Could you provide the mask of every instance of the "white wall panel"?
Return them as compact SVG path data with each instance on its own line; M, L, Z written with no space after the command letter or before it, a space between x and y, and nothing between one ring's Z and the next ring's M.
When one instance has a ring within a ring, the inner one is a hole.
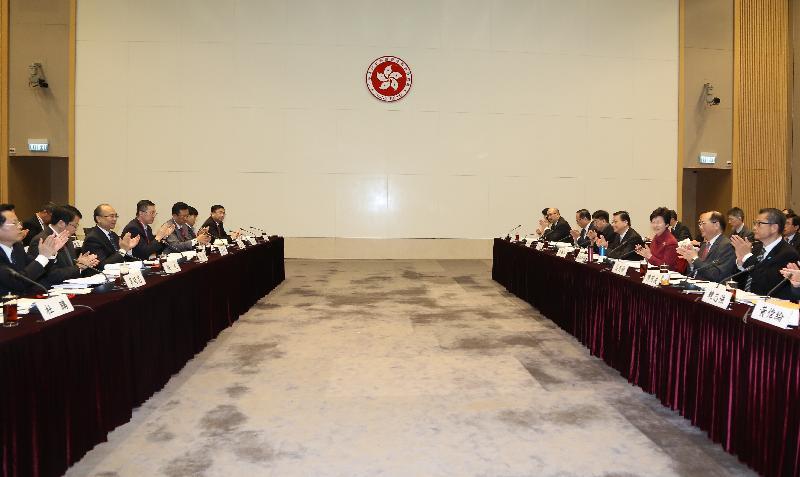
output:
M76 146L77 206L88 212L100 201L111 202L128 222L137 199L148 198L159 203L160 219L167 220L171 203L181 199L196 206L204 218L211 203L225 204L232 225L262 224L284 236L400 238L426 237L487 238L521 222L532 231L543 207L557 206L571 222L576 208L629 209L639 230L645 227L650 210L661 204L674 206L677 129L677 73L678 9L677 0L412 0L399 5L388 0L145 0L78 0ZM415 81L408 97L387 105L372 98L364 84L365 70L376 57L397 54L411 65ZM120 172L119 180L107 181L108 168ZM400 7L403 14L385 14Z

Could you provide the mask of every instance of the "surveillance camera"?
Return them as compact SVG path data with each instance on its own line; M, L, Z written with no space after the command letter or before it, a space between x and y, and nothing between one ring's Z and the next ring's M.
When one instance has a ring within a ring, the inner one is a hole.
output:
M44 79L40 78L38 78L38 86L42 88L48 88L49 86L49 85Z
M719 105L721 101L719 97L712 97L714 98L710 100L709 103L710 106L714 106Z

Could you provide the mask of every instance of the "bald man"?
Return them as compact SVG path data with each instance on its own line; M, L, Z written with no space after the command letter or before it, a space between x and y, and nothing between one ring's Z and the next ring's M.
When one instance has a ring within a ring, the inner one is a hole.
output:
M548 229L543 232L542 237L543 240L554 242L572 242L571 232L571 228L569 224L560 214L559 210L555 208L550 208L546 210L546 215L545 219L550 225Z

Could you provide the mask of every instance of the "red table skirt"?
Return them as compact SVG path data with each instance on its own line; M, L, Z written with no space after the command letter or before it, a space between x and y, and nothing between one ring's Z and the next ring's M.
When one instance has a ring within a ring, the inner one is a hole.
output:
M133 410L156 392L213 338L284 280L284 243L282 237L222 256L212 255L206 264L182 264L183 271L171 276L147 276L147 286L137 290L77 296L72 302L90 306L94 311L79 308L74 312L44 323L37 323L34 316L24 317L16 328L0 328L0 476L60 476L95 445L104 441L111 430L129 421Z
M732 310L722 310L700 302L697 295L684 295L672 289L655 289L642 284L640 278L617 276L594 265L588 265L557 257L551 252L539 251L497 239L494 243L493 279L532 305L634 384L658 397L664 405L680 413L741 460L763 475L800 475L800 332L783 330L753 321L743 322L745 305L738 305Z

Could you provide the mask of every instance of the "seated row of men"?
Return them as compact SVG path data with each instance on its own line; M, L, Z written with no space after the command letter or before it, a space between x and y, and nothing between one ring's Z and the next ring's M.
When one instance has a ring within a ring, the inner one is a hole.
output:
M194 226L198 213L196 209L183 202L176 202L172 208L172 217L154 232L151 226L158 215L155 204L147 199L136 203L136 216L123 229L120 236L114 231L119 216L111 204L100 204L93 211L95 226L87 230L79 255L73 243L83 215L72 205L56 206L49 202L29 220L20 223L12 204L0 204L0 247L4 253L0 253L0 294L14 293L21 294L30 293L35 286L27 280L34 280L48 288L69 279L92 275L107 265L130 260L152 258L163 252L181 252L194 249L198 244L207 244L216 239L229 240L238 238L238 232L227 233L224 227L225 209L221 204L212 206L210 216L196 232Z
M787 299L800 298L800 271L797 266L800 255L798 251L800 220L789 208L783 211L773 208L765 208L760 210L751 230L744 225L744 214L738 207L729 210L727 223L731 225L732 231L725 236L726 219L719 211L707 211L699 216L698 227L701 236L692 241L689 229L678 221L676 211L660 206L650 214L651 238L647 241L632 227L629 213L625 211L614 212L610 223L608 211L600 210L591 213L586 209L577 210L576 217L577 228L572 229L556 208L542 210L543 217L536 232L543 240L569 242L580 248L592 247L599 252L604 247L608 257L618 259L642 259L655 266L666 265L671 269L699 279L721 282L740 272L736 278L739 285L747 291L762 295L772 292L772 296ZM789 278L788 283L783 282L784 277Z

